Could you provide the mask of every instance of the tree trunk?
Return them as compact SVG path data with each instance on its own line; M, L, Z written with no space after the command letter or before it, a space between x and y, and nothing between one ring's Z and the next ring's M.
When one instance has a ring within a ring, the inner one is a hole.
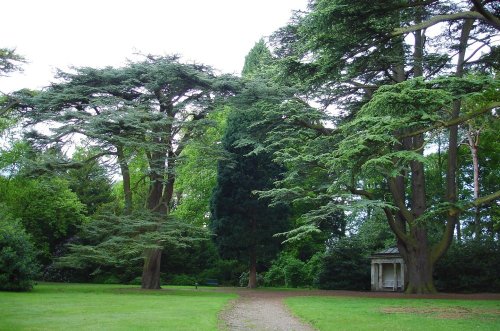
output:
M144 262L142 277L141 286L142 289L160 289L160 273L161 257L162 249L149 249L145 251Z
M257 267L256 254L255 247L252 247L250 253L250 262L249 271L248 288L257 288Z
M123 183L124 201L125 206L124 207L124 213L129 215L132 211L132 195L131 184L130 173L127 161L126 161L123 148L121 145L116 146L117 150L117 156L122 176Z
M405 251L404 255L407 269L407 278L406 293L411 294L418 294L435 293L436 291L432 277L432 273L433 267L432 262L427 245L427 232L423 229L414 229L416 238L419 244L408 247L399 247L400 252Z
M160 270L162 249L147 249L144 253L144 262L141 285L142 289L160 289ZM168 215L168 210L163 209L162 198L163 185L158 177L152 177L157 179L152 181L147 204L149 211L159 214Z
M458 161L458 125L454 125L449 128L449 142L446 178L446 201L452 205L457 202L457 189L458 185L457 181ZM431 255L432 263L436 262L445 254L452 242L454 231L459 220L459 211L453 208L448 211L446 225L444 233L440 241L433 247ZM460 42L455 77L462 77L464 72L465 56L469 36L475 20L466 19L463 24L460 38ZM451 116L450 119L453 120L459 117L461 108L461 99L453 100Z
M473 167L473 190L474 200L478 199L480 195L479 178L479 168L478 149L479 131L478 129L474 138L472 126L469 126L469 130L467 132L467 136L469 143L469 147L471 152ZM482 232L481 226L480 211L480 207L479 205L475 207L474 223L474 227L476 239L480 239Z
M150 175L151 182L147 204L148 210L157 214L161 215L158 227L159 228L163 219L164 219L170 214L169 205L172 199L175 180L175 175L168 175L166 183L164 183L163 176L155 172ZM162 249L157 249L149 249L145 251L144 256L145 254L141 286L144 289L160 289L160 273ZM159 164L159 161L150 158L150 165ZM172 166L169 162L168 167Z
M255 219L252 219L251 222L252 222L251 227L251 233L250 233L252 240L252 244L250 248L249 257L249 273L248 288L257 288L257 264L256 241L256 229L257 223Z

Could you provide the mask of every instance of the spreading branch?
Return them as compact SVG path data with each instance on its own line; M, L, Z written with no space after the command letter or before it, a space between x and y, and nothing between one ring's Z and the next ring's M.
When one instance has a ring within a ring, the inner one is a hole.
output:
M496 191L496 192L490 194L476 199L468 206L470 207L477 207L500 199L500 191Z
M476 19L481 20L491 25L497 29L500 29L500 20L493 16L493 19L490 19L482 14L476 11L466 11L452 14L442 15L438 15L433 17L426 21L413 25L407 27L397 28L391 33L391 37L395 37L407 34L408 33L428 28L442 22L459 20L464 19Z
M398 137L398 139L410 138L427 132L441 128L445 128L450 127L464 123L493 109L500 107L500 102L492 102L481 108L464 116L458 117L446 122L439 122L430 127L424 128L407 133Z
M480 0L471 0L474 5L474 6L478 13L479 13L485 17L491 25L495 27L496 29L500 30L500 19L485 9L484 5L482 4Z

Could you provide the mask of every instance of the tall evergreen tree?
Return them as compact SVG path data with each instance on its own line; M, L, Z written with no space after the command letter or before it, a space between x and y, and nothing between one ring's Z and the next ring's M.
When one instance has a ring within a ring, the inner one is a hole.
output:
M271 58L270 53L262 40L255 45L246 58L243 74L247 81L247 89L239 96L234 109L228 119L227 127L222 143L227 154L226 158L219 162L217 184L212 200L212 214L211 227L221 256L227 258L236 258L242 261L248 261L249 269L248 288L254 288L258 285L256 275L259 264L270 262L279 249L279 240L272 236L288 229L288 209L283 203L269 207L270 199L260 199L254 192L270 189L275 181L279 179L283 169L272 161L272 155L259 147L266 132L254 125L262 118L262 108L277 102L275 94L262 79L262 73Z

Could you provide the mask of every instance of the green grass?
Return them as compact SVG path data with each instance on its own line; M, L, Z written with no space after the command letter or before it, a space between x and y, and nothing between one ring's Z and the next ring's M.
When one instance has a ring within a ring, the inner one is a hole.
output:
M303 320L308 322L321 331L334 330L386 330L390 331L405 330L416 330L435 331L451 330L455 331L464 330L500 330L500 301L476 300L403 299L358 298L350 297L294 297L284 300L293 312Z
M0 292L0 330L217 330L218 318L219 311L236 295L211 291L197 290L192 287L181 288L181 287L170 288L160 291L143 291L136 286L81 284L39 284L33 291L24 293Z

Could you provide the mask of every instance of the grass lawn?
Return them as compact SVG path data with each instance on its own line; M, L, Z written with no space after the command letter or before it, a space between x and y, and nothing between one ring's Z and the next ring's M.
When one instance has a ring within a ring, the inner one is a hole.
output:
M403 330L416 330L435 331L451 330L455 331L464 330L500 330L500 301L474 300L411 299L405 299L338 297L292 297L284 300L296 316L308 322L321 331L334 330L386 330L390 331Z
M182 288L177 287L159 291L144 291L135 286L113 285L77 284L39 284L33 291L24 293L0 292L0 330L217 330L218 318L218 312L236 295L211 291L195 290L191 287Z

